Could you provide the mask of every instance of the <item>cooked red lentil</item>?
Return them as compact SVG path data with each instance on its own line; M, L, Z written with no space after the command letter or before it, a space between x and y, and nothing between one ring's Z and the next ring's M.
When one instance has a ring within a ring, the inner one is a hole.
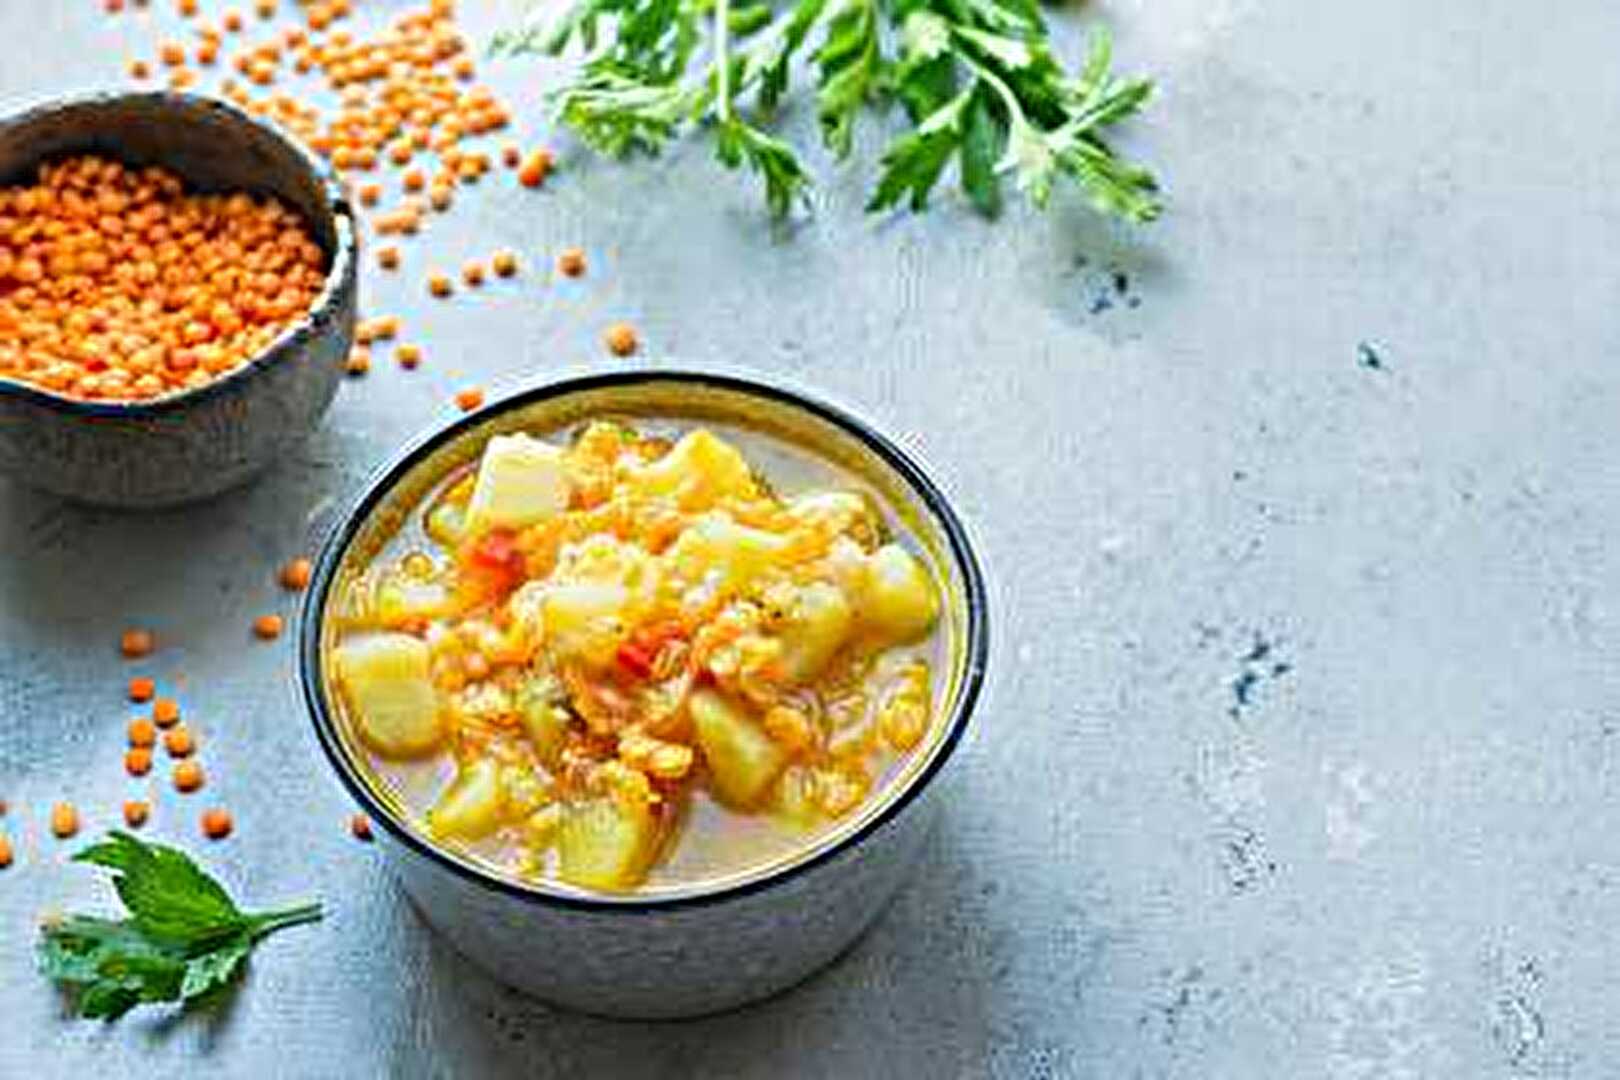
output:
M178 176L158 168L132 169L109 159L85 156L42 165L34 185L0 189L0 376L72 398L135 401L201 386L238 368L307 311L323 285L326 258L297 214L282 203L241 194L187 194Z

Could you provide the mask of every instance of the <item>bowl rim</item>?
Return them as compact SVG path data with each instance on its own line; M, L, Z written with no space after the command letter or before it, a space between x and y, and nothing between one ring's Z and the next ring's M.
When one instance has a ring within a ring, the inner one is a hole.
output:
M930 786L960 746L985 683L989 650L989 605L984 571L967 527L914 453L906 450L857 413L787 380L737 368L685 364L544 377L518 385L479 408L430 427L375 470L324 539L299 614L297 673L306 708L327 759L350 794L372 818L412 852L474 884L526 902L592 912L653 913L722 903L780 886L856 848L898 816ZM398 820L361 779L338 734L321 677L322 614L330 588L347 549L379 503L416 464L442 446L506 412L557 397L652 382L675 382L742 393L804 411L851 436L896 473L938 523L961 578L967 615L961 688L947 727L928 762L878 811L816 852L768 872L716 888L662 896L563 893L503 877L450 854Z
M253 115L225 98L197 92L154 89L150 90L94 90L60 95L37 101L0 116L0 130L42 121L64 111L143 100L170 111L191 113L201 109L228 115L232 121L259 128L284 146L302 166L309 178L324 192L334 238L334 250L318 296L300 318L244 364L202 386L138 401L84 400L68 397L0 375L0 393L66 415L114 419L146 419L184 411L223 395L239 392L243 383L284 360L315 337L342 303L346 280L357 271L354 210L335 172L272 118Z

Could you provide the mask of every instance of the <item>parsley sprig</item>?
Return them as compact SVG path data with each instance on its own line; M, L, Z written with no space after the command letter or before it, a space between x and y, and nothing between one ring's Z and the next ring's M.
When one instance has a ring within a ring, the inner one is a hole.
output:
M857 121L874 106L898 100L912 127L888 144L867 210L880 211L903 205L920 212L953 160L961 188L974 207L991 218L1002 209L1004 177L1036 205L1044 207L1059 180L1072 181L1100 211L1134 222L1151 221L1161 212L1152 172L1119 156L1104 132L1142 109L1154 90L1150 80L1113 75L1111 38L1094 30L1082 69L1072 75L1054 54L1037 0L653 0L577 0L555 21L496 36L497 53L539 52L555 56L578 44L586 56L573 78L550 95L559 118L594 148L615 156L657 152L669 141L694 129L713 128L717 158L730 169L746 165L762 178L770 211L780 217L804 197L811 180L794 147L770 132L800 56L814 72L816 106L823 142L838 160L850 155Z
M230 983L259 941L278 930L320 920L322 914L319 902L254 915L241 911L218 882L178 849L144 842L126 833L114 831L104 840L77 853L73 860L113 869L113 884L130 915L120 921L75 914L43 924L38 948L40 969L47 977L74 990L77 1009L85 1018L117 1019L139 1004L177 1001L187 1005Z

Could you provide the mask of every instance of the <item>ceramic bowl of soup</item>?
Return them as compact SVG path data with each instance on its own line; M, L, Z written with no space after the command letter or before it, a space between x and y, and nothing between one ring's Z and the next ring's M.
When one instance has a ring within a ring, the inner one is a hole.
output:
M585 375L528 387L429 433L379 473L328 539L306 599L300 642L301 683L321 742L342 782L378 824L403 886L425 920L502 981L563 1006L611 1016L672 1017L718 1011L777 992L831 961L874 920L915 868L985 676L989 619L979 561L959 519L913 456L842 407L734 372L662 369Z

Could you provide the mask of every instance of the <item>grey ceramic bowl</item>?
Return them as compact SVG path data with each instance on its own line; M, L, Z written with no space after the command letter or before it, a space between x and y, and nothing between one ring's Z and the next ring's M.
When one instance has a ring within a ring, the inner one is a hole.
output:
M871 924L914 870L944 790L945 772L967 729L984 678L988 645L988 615L981 571L968 537L944 497L910 455L849 412L811 396L734 373L662 369L586 375L526 388L429 433L379 472L328 539L307 594L300 633L300 679L320 741L339 776L373 820L404 888L424 918L472 960L511 986L567 1007L605 1015L651 1018L690 1016L729 1008L781 991L831 961ZM935 731L897 778L850 821L786 859L717 881L651 893L602 894L508 876L428 840L373 772L331 689L328 659L335 632L326 618L340 584L359 572L421 498L448 470L476 459L490 435L512 430L562 434L602 416L742 426L808 449L871 486L902 517L944 584L943 625L947 646Z
M136 166L162 165L201 191L246 191L278 197L301 213L330 261L326 285L309 314L251 362L205 387L139 403L80 402L0 377L0 470L26 484L70 499L104 505L148 508L204 499L249 480L309 435L336 393L353 334L356 302L355 232L351 211L325 166L279 130L226 102L204 96L165 92L92 94L39 105L0 120L0 186L28 179L40 162L66 155L95 152Z

